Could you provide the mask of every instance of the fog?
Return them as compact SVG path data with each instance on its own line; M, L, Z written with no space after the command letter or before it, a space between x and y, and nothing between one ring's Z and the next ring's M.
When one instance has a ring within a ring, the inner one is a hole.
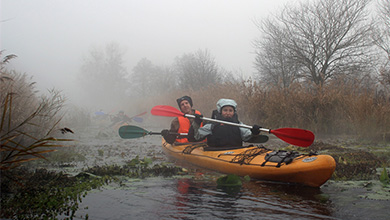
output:
M80 91L77 87L77 78L84 58L92 47L102 47L112 42L119 44L125 51L125 67L129 73L141 58L146 58L158 65L171 65L175 57L201 49L207 49L214 58L218 65L230 71L240 72L245 76L249 76L253 73L254 51L252 44L253 40L259 37L259 31L253 21L263 18L280 9L289 0L141 0L1 0L1 49L4 55L14 54L18 57L10 62L8 67L27 74L33 76L33 81L37 82L37 87L41 92L53 88L63 91L70 101L77 101Z

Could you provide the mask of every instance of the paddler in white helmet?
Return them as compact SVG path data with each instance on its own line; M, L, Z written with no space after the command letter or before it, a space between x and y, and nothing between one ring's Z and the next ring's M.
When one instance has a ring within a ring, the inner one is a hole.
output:
M243 141L248 141L254 136L260 133L260 126L254 125L252 129L245 128L236 126L228 125L221 123L209 123L200 128L201 121L202 115L195 114L196 118L192 124L193 131L189 131L194 137L195 140L199 141L207 138L207 143L209 147L239 147L243 145ZM217 114L215 115L215 119L234 123L243 124L238 120L237 111L237 104L234 100L230 99L219 99L216 105L217 107Z

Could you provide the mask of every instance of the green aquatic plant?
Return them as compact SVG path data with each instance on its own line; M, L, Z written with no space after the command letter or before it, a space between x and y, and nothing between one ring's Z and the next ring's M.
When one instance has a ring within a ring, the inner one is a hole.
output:
M165 164L155 164L151 166L153 162L152 159L146 157L140 160L138 154L136 157L129 161L123 166L116 165L100 166L96 166L89 168L83 170L83 171L94 175L101 176L126 176L132 178L143 178L155 176L162 176L166 177L176 175L182 172L182 168L174 166L169 166Z
M2 177L0 180L2 192L1 195L1 211L0 218L19 219L55 219L59 215L64 216L68 219L74 218L77 211L82 200L91 189L97 189L110 183L117 183L122 186L122 180L131 178L135 179L158 176L168 177L184 173L182 168L161 163L152 165L153 161L149 158L140 159L139 155L122 166L117 165L97 166L85 169L76 175L72 176L61 172L49 171L45 169L38 169L33 172L23 167L2 171ZM3 178L3 173L7 176L24 176L17 182L13 181L7 178Z
M103 157L104 155L104 150L100 149L98 149L98 156Z
M251 179L249 175L247 175L242 178L247 182L249 182Z
M354 192L354 193L358 192L361 194L357 197L364 199L382 201L390 201L390 185L384 185L378 180L371 180L369 181L336 181L332 182L333 187L338 187L336 188L340 190L340 192Z
M314 199L315 198L322 203L327 203L329 201L330 197L330 196L329 194L321 193L322 194L318 194L314 195Z
M231 174L224 176L217 179L217 185L220 186L242 186L242 182L240 177L236 175L232 174Z
M143 158L145 159L139 159L139 158L138 154L137 156L128 162L127 163L128 166L136 168L137 167L148 167L153 162L152 159L145 157Z
M87 196L87 191L98 188L110 181L110 177L96 178L90 177L86 178L79 176L73 177L60 172L49 171L45 169L38 169L32 172L25 168L15 168L17 169L2 171L9 172L16 176L24 176L17 182L4 178L1 179L1 186L2 190L1 197L1 212L0 217L10 219L55 219L60 215L65 216L69 219L75 218L75 213L78 209L83 197Z
M230 196L235 197L240 193L242 185L242 181L240 177L234 174L228 174L228 175L218 178L216 182L217 182L217 188L221 190Z
M380 182L381 180L382 184L386 185L390 184L390 180L389 175L385 167L383 167L380 177Z

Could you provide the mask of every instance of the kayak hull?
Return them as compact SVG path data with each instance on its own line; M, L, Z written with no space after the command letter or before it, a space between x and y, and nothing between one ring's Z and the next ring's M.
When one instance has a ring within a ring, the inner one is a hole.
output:
M301 154L287 162L278 162L266 161L266 155L275 151L262 147L252 146L236 149L206 151L204 150L207 146L205 143L169 144L162 138L162 147L165 154L178 160L184 161L200 167L217 171L229 174L235 174L241 176L248 176L254 179L283 182L288 183L300 184L313 187L319 187L330 179L336 167L335 160L329 155L305 155Z

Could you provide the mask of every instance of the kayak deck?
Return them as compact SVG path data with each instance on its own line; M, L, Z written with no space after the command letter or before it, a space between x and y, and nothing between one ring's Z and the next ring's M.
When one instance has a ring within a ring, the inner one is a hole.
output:
M235 174L240 176L244 176L248 175L252 178L257 179L283 182L290 183L300 184L313 187L319 187L327 181L332 175L336 166L335 160L330 155L302 154L293 151L289 152L285 151L274 151L261 146L249 146L241 148L215 150L209 151L206 143L169 144L162 138L162 143L163 151L168 155L176 159L180 160L208 169L230 174Z

